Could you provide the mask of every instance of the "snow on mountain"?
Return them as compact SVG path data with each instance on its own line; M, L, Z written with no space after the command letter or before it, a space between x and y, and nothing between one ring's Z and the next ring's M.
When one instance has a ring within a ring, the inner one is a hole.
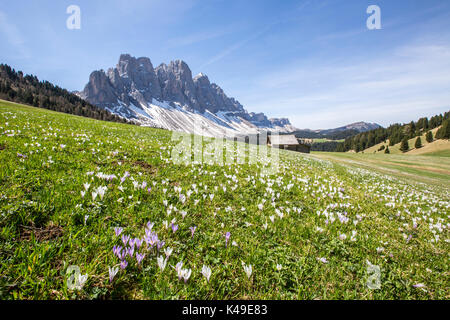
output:
M122 54L115 68L111 68L106 72L102 70L92 72L88 82L83 91L77 93L80 97L97 106L142 125L192 133L194 129L194 123L202 125L202 134L209 136L234 136L244 134L253 134L265 131L291 132L295 130L287 118L275 119L269 119L262 113L248 113L236 99L227 97L219 86L210 82L207 76L201 73L193 78L191 71L185 62L178 60L154 68L149 58L136 58L126 54Z

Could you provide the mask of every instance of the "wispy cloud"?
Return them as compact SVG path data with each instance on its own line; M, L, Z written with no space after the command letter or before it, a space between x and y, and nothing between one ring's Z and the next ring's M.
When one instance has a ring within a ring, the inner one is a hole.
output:
M224 29L211 31L207 31L190 34L180 37L172 38L166 41L169 48L185 46L196 44L202 42L211 40L216 39L229 34L234 31L232 27Z
M245 45L251 41L256 39L267 31L270 27L269 25L268 27L267 27L260 31L255 33L249 37L237 42L226 48L216 55L209 59L209 60L199 67L201 69L218 61L222 59L237 50L241 48Z
M258 95L247 96L247 105L249 109L260 110L281 110L290 117L294 125L299 127L322 128L357 121L377 121L384 125L404 119L414 119L422 115L442 112L450 110L450 45L441 45L417 44L399 47L392 51L388 52L376 59L356 61L341 60L326 64L322 61L308 61L308 64L292 65L283 70L270 73L257 80L255 86Z
M266 34L275 26L281 23L294 19L299 19L299 13L306 7L311 4L309 0L305 0L300 3L293 12L290 12L282 16L278 17L274 19L258 31L243 39L227 47L200 66L200 69L217 62L227 56L251 42Z
M20 32L16 26L10 22L7 16L4 12L0 11L0 30L4 35L11 46L14 47L20 58L28 59L30 56L28 49L25 45L25 42Z

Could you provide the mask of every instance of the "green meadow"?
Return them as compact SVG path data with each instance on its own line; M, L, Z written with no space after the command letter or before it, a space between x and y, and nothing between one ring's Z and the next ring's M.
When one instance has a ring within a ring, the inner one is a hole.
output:
M280 150L278 172L269 174L263 168L267 163L242 163L249 151L246 146L227 141L225 151L230 152L236 161L224 164L209 162L176 163L172 159L176 144L170 131L101 121L0 101L0 299L449 299L449 182L450 158L440 156L364 155L316 153L309 155ZM202 148L208 149L208 138Z

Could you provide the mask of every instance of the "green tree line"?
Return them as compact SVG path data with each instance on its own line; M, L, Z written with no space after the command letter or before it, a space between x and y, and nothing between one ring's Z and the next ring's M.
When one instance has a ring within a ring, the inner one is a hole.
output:
M37 77L33 75L24 75L22 71L16 71L8 65L4 64L0 64L0 99L11 101L60 112L107 121L126 123L129 122L125 119L93 105L82 99L76 95L47 81L39 81Z
M351 137L346 138L346 140L338 144L335 151L340 152L344 152L352 150L359 152L382 142L389 140L389 146L392 146L403 141L404 147L406 148L404 141L420 136L426 132L427 132L427 142L430 138L429 131L437 127L442 126L436 133L436 139L450 139L450 125L449 123L450 111L446 112L446 113L434 116L429 119L426 117L420 118L417 122L412 121L406 124L401 124L397 123L392 125L387 128L380 128L361 133ZM433 139L432 134L430 139Z

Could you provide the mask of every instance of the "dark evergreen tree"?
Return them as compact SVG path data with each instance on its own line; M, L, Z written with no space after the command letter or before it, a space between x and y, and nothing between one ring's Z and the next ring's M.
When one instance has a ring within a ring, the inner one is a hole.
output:
M422 147L422 144L420 136L419 138L418 136L415 142L415 148L418 149Z
M408 139L406 136L401 142L400 149L403 153L408 151L409 150L409 146Z
M447 119L442 123L442 127L437 131L436 136L437 139L450 139L450 126L449 119Z
M429 143L433 142L433 135L431 131L428 131L426 135L426 141Z

